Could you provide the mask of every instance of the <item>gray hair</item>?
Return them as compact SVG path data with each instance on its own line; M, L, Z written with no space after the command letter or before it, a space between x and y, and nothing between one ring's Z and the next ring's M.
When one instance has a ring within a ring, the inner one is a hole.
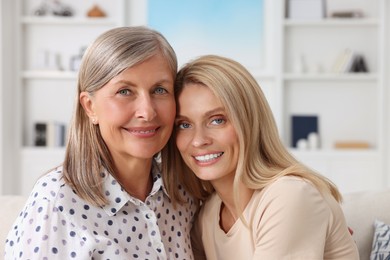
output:
M69 128L66 152L63 166L64 177L67 182L77 193L82 198L95 205L104 206L107 202L102 192L102 186L100 174L102 166L115 175L116 170L112 158L108 149L100 134L98 126L91 124L87 115L79 101L80 92L87 92L91 95L104 86L113 78L125 70L138 64L158 54L162 55L166 60L171 70L173 78L176 78L177 66L177 58L173 49L164 36L159 32L143 26L137 26L135 27L120 27L109 30L100 35L87 49L83 57L80 68L78 80L78 90L76 94L74 114Z

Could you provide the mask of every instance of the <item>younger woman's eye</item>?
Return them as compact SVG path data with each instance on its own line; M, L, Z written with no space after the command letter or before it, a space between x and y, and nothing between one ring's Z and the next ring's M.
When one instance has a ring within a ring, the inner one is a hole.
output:
M118 91L118 94L123 95L125 95L126 96L131 94L131 91L128 89L122 89Z
M164 88L160 86L155 89L155 93L161 95L162 94L166 94L168 91Z
M190 128L190 124L189 123L181 122L183 123L178 123L177 126L179 129L186 129Z
M211 123L215 125L220 125L225 123L226 121L224 118L220 117L218 118L216 118L212 119Z

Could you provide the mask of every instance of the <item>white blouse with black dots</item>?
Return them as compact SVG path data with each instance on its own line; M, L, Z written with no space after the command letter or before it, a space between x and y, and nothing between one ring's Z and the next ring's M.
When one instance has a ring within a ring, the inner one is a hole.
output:
M16 220L6 239L5 252L5 259L168 259L193 259L190 236L195 208L192 198L180 187L183 195L188 204L178 205L175 211L164 189L162 180L156 166L152 171L154 181L152 191L144 202L130 196L110 174L104 173L105 194L110 203L104 207L96 207L79 198L63 180L61 167L42 177L36 184L27 202L25 207Z

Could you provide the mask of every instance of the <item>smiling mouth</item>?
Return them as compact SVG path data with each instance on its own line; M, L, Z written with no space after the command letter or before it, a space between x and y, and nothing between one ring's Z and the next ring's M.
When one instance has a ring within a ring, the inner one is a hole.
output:
M146 131L140 130L134 130L130 131L133 133L142 134L148 134L155 133L157 129L152 129L154 130L144 130Z
M208 162L213 160L221 156L222 156L223 152L220 153L210 154L200 156L196 156L194 157L197 161L204 162Z
M126 129L129 133L137 137L142 138L148 138L156 136L160 128L161 127L157 127L153 128L142 128Z

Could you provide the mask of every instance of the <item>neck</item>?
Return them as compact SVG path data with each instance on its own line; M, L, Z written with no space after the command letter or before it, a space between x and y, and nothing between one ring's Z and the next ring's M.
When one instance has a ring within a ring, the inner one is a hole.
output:
M227 233L240 216L249 202L252 196L254 191L250 189L240 182L238 189L239 189L239 196L238 205L235 204L234 200L233 185L232 181L227 185L215 185L214 187L218 195L221 199L222 203L220 211L220 225L222 229Z
M153 184L151 171L152 165L152 159L140 160L141 159L130 158L132 159L127 159L125 163L118 163L116 160L117 173L116 177L121 184L124 189L132 196L141 200L144 201L150 193Z

